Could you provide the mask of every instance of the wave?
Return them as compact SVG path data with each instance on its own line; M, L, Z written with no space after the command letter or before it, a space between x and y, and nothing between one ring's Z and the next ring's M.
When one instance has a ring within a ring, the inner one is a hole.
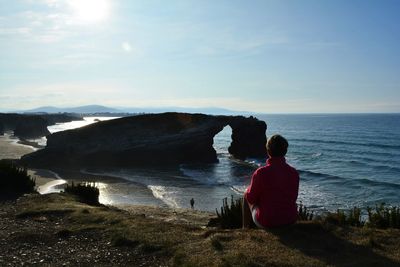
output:
M390 187L391 189L396 188L396 189L400 189L400 184L383 181L378 181L365 178L347 178L339 176L327 174L316 172L304 170L299 170L300 177L301 175L305 175L318 178L324 178L325 182L329 180L335 182L341 183L344 185L360 186L364 185L384 187Z
M387 165L374 164L370 162L367 163L362 161L354 160L346 161L346 162L355 165L372 168L377 170L380 171L388 171L400 173L400 168L398 167L391 166Z
M375 157L366 157L365 155L365 151L352 150L346 149L342 149L334 147L329 147L331 148L325 148L322 150L326 153L332 153L337 156L337 153L348 155L362 159L364 159L370 161L382 160L384 157L384 161L391 160L397 154L392 151L368 151L368 155L369 153ZM360 156L357 155L362 155Z
M148 187L151 191L154 197L160 200L170 207L174 208L178 208L180 207L178 204L177 199L176 197L177 193L176 189L172 187L168 187L157 185L148 185Z
M347 141L327 140L316 139L300 138L292 138L291 141L294 142L308 142L313 143L332 144L343 145L358 146L379 148L381 148L400 149L400 145L388 144L371 143L353 142Z

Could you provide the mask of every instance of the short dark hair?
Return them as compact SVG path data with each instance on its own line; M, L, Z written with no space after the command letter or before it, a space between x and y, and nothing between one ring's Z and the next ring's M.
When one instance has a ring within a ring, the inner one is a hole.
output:
M285 138L278 134L272 136L268 139L267 146L267 151L269 156L274 157L282 157L286 155L288 147L288 142Z

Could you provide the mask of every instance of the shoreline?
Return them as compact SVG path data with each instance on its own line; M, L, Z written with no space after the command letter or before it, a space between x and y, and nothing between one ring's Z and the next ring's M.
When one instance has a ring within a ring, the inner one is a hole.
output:
M29 168L28 173L36 182L36 188L40 194L56 193L62 191L68 182L93 182L99 187L100 193L100 199L103 204L108 205L120 205L124 206L135 205L148 205L156 207L168 207L164 202L154 196L151 190L145 186L125 179L121 177L105 175L86 173L81 170L69 170L53 168L43 169ZM0 159L18 159L26 154L36 151L37 149L31 146L31 142L26 142L12 137L9 132L0 137ZM129 198L129 194L137 198L133 204L131 200L136 198Z
M20 140L16 142L21 145L30 146L37 150L40 149L44 148L45 147L41 145L40 146L38 142L26 140L27 139L18 139Z

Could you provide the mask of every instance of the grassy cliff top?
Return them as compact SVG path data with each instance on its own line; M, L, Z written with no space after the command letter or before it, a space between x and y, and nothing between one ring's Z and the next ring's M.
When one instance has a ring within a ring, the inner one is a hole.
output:
M244 230L225 230L204 227L211 214L197 211L165 209L141 206L131 206L126 210L103 206L91 206L78 202L76 198L67 194L54 194L44 195L32 194L22 197L18 201L0 203L0 265L38 264L55 266L68 265L74 266L81 265L102 266L106 265L139 266L400 266L400 231L394 229L382 230L365 228L341 227L313 222L305 222L282 228L267 230L252 229Z

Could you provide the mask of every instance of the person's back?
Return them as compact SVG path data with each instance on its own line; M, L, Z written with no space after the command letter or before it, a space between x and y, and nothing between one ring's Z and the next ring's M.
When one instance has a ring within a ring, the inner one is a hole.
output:
M267 165L256 170L253 175L250 186L247 189L244 197L249 206L245 205L248 209L250 208L254 222L260 227L272 227L294 223L298 218L296 202L298 194L299 181L299 177L297 172L294 168L287 164L284 157L286 153L288 145L287 140L277 134L269 139L267 146L268 153L270 158L267 161ZM247 212L244 207L244 217ZM244 221L244 228L246 226Z

